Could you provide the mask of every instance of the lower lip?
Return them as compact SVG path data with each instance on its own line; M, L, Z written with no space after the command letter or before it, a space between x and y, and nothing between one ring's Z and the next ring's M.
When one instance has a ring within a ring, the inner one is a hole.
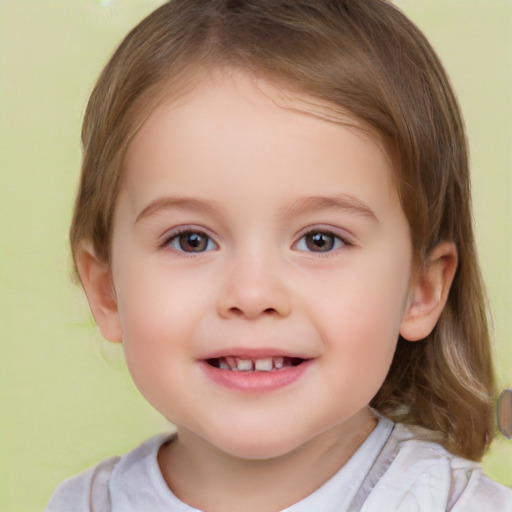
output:
M256 393L273 391L287 386L299 380L305 373L313 360L307 360L299 365L266 372L253 371L255 372L223 370L212 366L205 361L200 361L201 369L208 379L221 386L231 389L240 391Z

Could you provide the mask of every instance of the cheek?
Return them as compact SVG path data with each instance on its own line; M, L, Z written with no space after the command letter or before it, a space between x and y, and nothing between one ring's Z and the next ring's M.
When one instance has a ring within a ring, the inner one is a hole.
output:
M330 352L335 363L330 368L330 379L343 380L347 386L356 384L370 399L377 392L385 378L392 360L398 338L407 298L409 277L407 260L393 262L390 258L389 262L383 261L362 265L360 272L352 267L350 271L329 282L322 299L318 296L311 301L315 325L325 344L325 350Z
M330 279L323 291L318 288L312 303L321 319L316 322L319 330L326 329L333 334L359 341L358 345L376 344L380 340L385 343L387 339L395 340L398 335L402 318L405 311L408 294L408 272L399 270L393 265L372 267L365 264L360 272L352 268L344 274L340 273L336 279Z
M323 316L319 330L323 335L324 341L331 348L343 365L351 365L357 372L357 368L364 369L372 375L386 373L392 358L398 338L400 326L400 309L391 307L386 304L373 298L365 298L362 304L347 303L341 305L342 309L336 312L331 310L330 314ZM330 328L323 327L331 325Z
M342 313L338 313L337 320L333 322L331 317L331 329L323 334L326 359L323 367L326 381L326 388L330 390L332 400L338 400L342 396L346 407L357 409L362 404L369 404L383 384L390 367L396 347L399 333L398 322L390 322L390 315L397 315L397 312L385 307L382 303L372 303L372 300L367 300L365 306L357 307L348 305ZM329 321L328 317L323 317L322 324L327 326ZM373 314L368 310L373 309Z
M194 298L198 292L180 284L179 280L162 278L165 272L151 271L147 268L124 272L122 284L118 291L118 303L122 334L123 347L127 363L133 378L139 388L144 388L145 384L151 381L156 377L166 379L180 371L180 367L186 354L182 349L189 341L197 324L198 316L202 309ZM166 368L162 373L161 368Z
M119 265L118 270L119 279L116 288L120 317L124 339L136 340L145 338L150 342L164 336L168 339L177 339L182 329L187 329L204 306L207 298L204 292L204 279L193 272L178 271L168 266L158 255L153 258L139 258L133 257Z

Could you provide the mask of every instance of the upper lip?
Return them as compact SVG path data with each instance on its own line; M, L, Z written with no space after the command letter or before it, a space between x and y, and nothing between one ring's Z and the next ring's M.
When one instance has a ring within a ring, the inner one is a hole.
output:
M232 348L219 349L208 354L199 359L205 360L226 357L238 357L242 359L255 359L268 358L283 357L303 359L311 359L312 357L301 352L296 352L284 349L276 348L258 348L236 347L230 347Z

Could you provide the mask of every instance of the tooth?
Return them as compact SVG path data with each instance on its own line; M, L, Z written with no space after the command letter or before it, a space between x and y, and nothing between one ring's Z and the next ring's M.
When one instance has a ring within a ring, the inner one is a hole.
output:
M251 360L239 359L237 359L237 369L240 371L252 371L253 369L253 364Z
M264 358L262 359L257 359L255 362L255 370L258 371L271 371L273 368L273 362L272 358Z
M237 365L236 358L232 356L228 356L224 358L227 364L231 370L238 370Z
M284 363L284 358L282 357L277 357L273 359L273 363L275 368L278 369L282 368Z
M225 361L226 360L221 359L219 363L219 368L223 370L228 370L230 369L228 365Z

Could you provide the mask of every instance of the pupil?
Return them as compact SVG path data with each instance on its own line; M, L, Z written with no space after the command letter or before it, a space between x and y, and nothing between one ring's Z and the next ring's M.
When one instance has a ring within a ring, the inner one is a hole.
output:
M180 246L182 250L190 252L201 252L205 250L207 241L206 237L198 233L184 233L180 238Z
M332 235L321 233L317 233L307 236L307 245L310 250L320 252L324 252L328 251L332 249L334 244L334 239Z

